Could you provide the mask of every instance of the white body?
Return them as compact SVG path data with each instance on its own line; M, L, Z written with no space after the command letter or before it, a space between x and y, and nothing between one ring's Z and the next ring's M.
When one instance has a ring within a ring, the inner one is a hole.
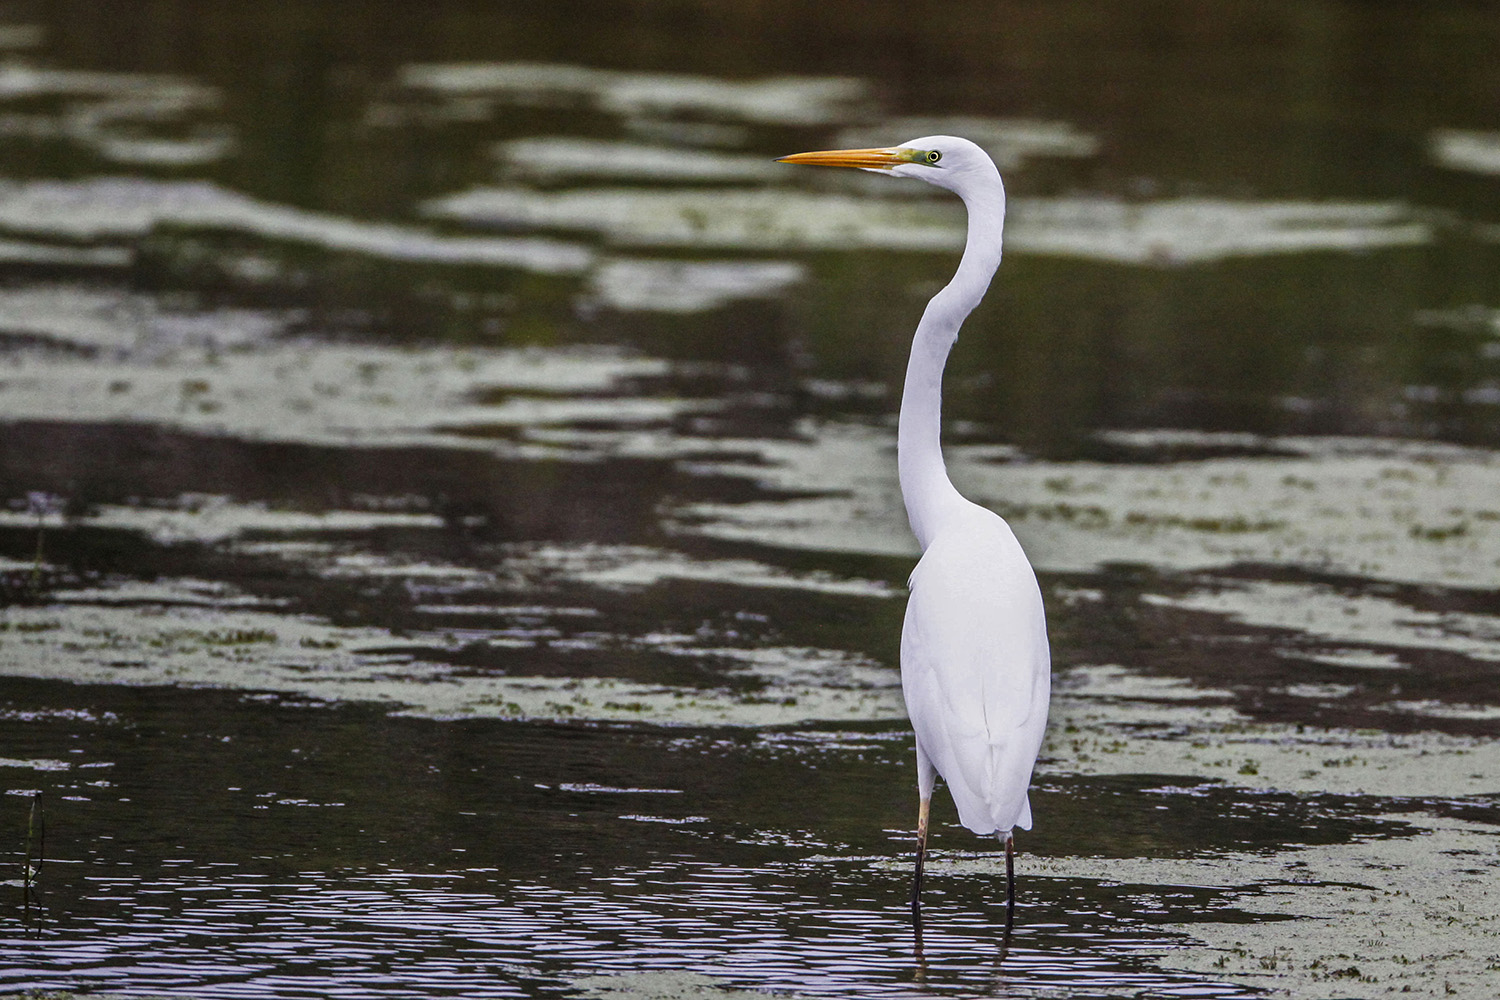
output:
M1046 722L1050 689L1049 649L1041 596L1032 570L1008 525L997 515L972 503L949 518L928 545L913 574L901 645L902 688L916 737L920 796L931 797L935 770L942 775L954 799L963 825L977 834L1006 834L1015 826L1030 830L1032 818L1027 791Z
M1000 261L1006 195L998 172L984 150L960 137L934 136L905 142L902 147L942 152L938 164L903 164L885 172L926 181L959 193L969 210L969 232L965 252L954 279L930 301L914 336L902 401L899 430L899 473L908 518L924 552L912 576L900 650L903 691L916 738L921 798L930 798L936 771L951 789L963 825L977 833L1007 836L1014 827L1031 828L1032 819L1027 789L1045 728L1050 691L1050 658L1042 600L1032 567L1004 519L962 497L948 479L940 445L942 371L961 324L981 299Z

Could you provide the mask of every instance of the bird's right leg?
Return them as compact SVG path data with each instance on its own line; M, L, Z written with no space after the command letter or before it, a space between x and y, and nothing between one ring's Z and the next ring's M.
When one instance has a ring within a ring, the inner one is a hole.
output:
M1010 934L1014 921L1015 895L1014 860L1013 832L1006 832L1003 836L1006 868L1007 886L1006 935Z
M920 798L917 831L917 843L915 863L915 871L911 899L912 910L919 914L923 875L930 806L930 795Z

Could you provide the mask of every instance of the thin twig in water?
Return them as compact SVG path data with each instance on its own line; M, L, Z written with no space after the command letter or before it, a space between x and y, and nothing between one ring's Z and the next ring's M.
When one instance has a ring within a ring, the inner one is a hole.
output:
M60 498L54 495L39 491L28 492L28 504L30 511L37 517L37 545L30 580L30 588L33 598L39 593L44 555L44 539L47 515L61 508Z
M45 856L45 814L41 804L41 792L37 791L33 794L26 839L23 878L23 901L26 919L30 920L32 904L36 894L36 884Z

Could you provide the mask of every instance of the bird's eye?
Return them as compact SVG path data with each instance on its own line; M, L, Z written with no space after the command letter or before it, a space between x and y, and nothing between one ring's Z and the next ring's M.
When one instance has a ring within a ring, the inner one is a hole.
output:
M930 164L935 164L939 162L941 158L941 153L936 150L926 152L926 162Z

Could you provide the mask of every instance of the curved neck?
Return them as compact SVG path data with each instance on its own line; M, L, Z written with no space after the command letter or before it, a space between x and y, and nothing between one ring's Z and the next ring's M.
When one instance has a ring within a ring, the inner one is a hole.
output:
M941 450L941 389L944 366L964 320L980 302L1000 261L1005 202L1003 187L996 173L991 184L963 194L969 217L966 248L954 278L929 301L914 336L903 389L898 432L898 467L902 492L911 527L924 552L946 513L966 503L948 478Z

